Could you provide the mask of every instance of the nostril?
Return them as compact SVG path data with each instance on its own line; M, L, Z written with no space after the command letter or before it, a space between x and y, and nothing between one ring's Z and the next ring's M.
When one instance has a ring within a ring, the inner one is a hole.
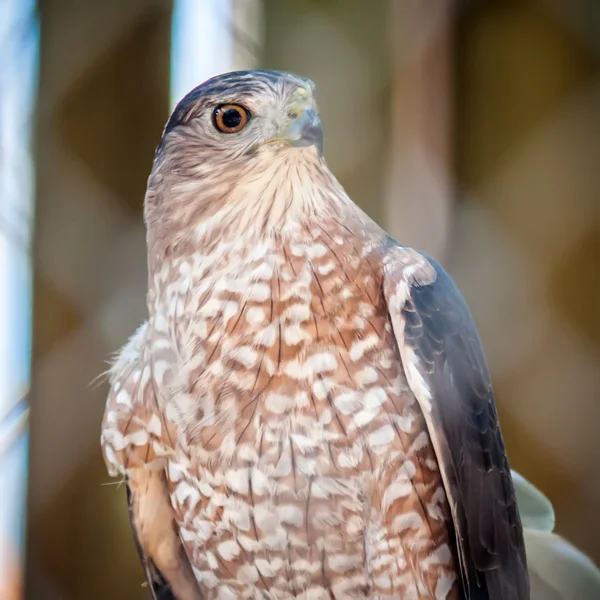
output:
M296 119L299 116L297 112L288 112L287 114L288 118L292 119Z

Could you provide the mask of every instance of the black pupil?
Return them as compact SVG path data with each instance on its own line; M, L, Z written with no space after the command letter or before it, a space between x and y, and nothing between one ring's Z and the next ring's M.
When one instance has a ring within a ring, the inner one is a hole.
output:
M222 115L222 122L225 127L229 129L234 129L238 127L241 123L243 117L239 109L229 108L223 110Z

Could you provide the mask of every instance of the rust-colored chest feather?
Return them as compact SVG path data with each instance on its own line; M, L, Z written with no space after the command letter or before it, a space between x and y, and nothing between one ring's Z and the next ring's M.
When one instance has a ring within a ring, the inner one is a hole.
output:
M420 589L424 598L451 598L455 575L448 540L448 509L436 462L421 412L406 382L382 293L380 242L349 243L343 225L318 227L285 241L276 235L249 247L241 241L217 247L215 252L176 259L155 276L155 291L150 296L151 318L148 327L152 379L164 417L161 436L151 445L153 454L168 456L168 486L183 542L202 588L211 597L262 597L259 590L269 590L269 598L329 598L329 589L336 589L336 597L392 597L399 590Z
M312 436L319 423L331 442L338 435L347 440L349 432L368 424L355 420L353 408L359 405L349 397L336 400L341 391L364 394L383 385L402 386L397 354L382 295L380 265L368 259L376 254L369 246L352 247L342 238L320 229L310 241L283 240L277 236L245 248L242 241L212 255L193 256L191 260L173 263L155 298L155 314L150 324L156 335L166 337L173 353L168 364L178 364L178 371L165 374L180 397L184 423L190 422L185 439L190 446L202 446L207 458L214 452L222 459L229 460L242 444L254 444L256 437L255 422L263 429L286 430L294 420L294 427ZM188 416L185 405L190 399L199 412Z

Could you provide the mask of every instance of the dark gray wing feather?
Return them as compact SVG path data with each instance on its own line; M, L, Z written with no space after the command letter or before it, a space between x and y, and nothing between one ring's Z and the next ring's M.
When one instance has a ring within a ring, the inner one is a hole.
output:
M435 281L428 283L414 279L401 310L401 318L398 322L404 321L403 337L398 340L418 356L417 367L431 393L431 418L436 436L442 440L443 456L437 457L451 489L446 491L455 509L454 516L458 550L464 562L463 585L465 598L477 598L493 600L529 600L529 585L523 534L512 479L498 420L490 378L481 341L465 300L450 277L440 265L428 257L406 249L421 261L425 258L435 272ZM391 290L388 282L383 285Z

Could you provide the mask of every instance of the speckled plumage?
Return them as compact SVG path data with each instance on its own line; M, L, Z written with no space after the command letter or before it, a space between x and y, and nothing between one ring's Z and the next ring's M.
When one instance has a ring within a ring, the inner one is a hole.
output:
M428 321L429 298L416 295L416 289L432 289L448 276L423 254L397 245L349 200L315 146L290 147L280 135L297 117L298 105L314 107L311 83L293 75L257 71L223 75L198 87L174 111L157 152L145 202L149 258L148 320L124 347L111 372L111 388L102 429L102 444L109 473L127 475L134 528L149 579L157 598L206 599L263 598L385 598L453 600L466 597L526 599L526 571L520 524L483 356L472 323L452 320L462 309L440 324ZM253 113L253 129L226 138L212 131L208 113L217 103L242 103ZM447 328L452 336L466 334L462 349L472 372L455 371L456 379L446 399L435 358L445 354ZM470 385L463 404L451 395L462 384ZM466 514L478 505L468 494L486 498L479 515ZM468 486L490 485L491 498ZM157 592L159 578L169 589L170 597ZM449 413L443 403L457 402Z

